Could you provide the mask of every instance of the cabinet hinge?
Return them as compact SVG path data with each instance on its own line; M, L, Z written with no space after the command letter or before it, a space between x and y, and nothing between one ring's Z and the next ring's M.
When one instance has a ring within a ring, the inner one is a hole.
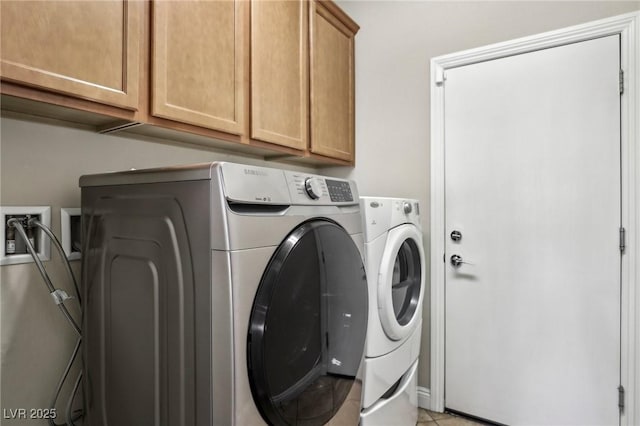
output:
M625 390L624 388L621 384L618 388L618 405L620 412L624 412L625 402Z
M622 95L624 92L624 71L621 69L619 72L619 93Z
M620 252L624 252L626 247L626 231L624 227L620 227L619 230L619 246Z

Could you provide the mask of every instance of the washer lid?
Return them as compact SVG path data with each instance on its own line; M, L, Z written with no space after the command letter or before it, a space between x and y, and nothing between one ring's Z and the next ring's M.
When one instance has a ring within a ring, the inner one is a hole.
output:
M348 233L336 223L321 218L304 223L291 232L275 252L262 277L251 312L248 337L247 354L249 380L254 401L265 421L270 424L286 424L323 425L335 416L347 414L348 400L360 402L360 393L356 378L363 357L368 313L368 300L365 270L359 250ZM358 424L359 408L354 413L353 424Z
M378 305L381 323L386 335L393 340L399 340L405 338L413 329L420 318L422 312L419 308L422 304L425 282L425 260L422 242L422 235L419 229L412 225L402 225L389 231L387 242L381 261L378 284Z

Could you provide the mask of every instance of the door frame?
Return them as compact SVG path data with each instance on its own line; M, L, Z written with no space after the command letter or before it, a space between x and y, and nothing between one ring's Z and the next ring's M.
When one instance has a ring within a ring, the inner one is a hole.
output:
M621 383L625 390L625 408L621 416L621 425L640 424L640 319L640 266L637 258L640 254L637 245L640 241L640 145L640 40L640 11L638 11L545 33L437 57L431 59L431 136L430 140L431 170L431 228L430 251L431 273L431 378L429 396L431 410L443 412L445 403L445 263L443 259L446 235L445 224L444 115L444 93L447 70L462 66L611 35L621 35L621 66L624 73L624 92L621 98L621 151L622 225L626 230L626 245L621 264Z

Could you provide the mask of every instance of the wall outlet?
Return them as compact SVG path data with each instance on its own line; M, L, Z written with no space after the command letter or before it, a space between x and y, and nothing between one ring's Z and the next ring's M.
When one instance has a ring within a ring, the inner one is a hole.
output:
M16 218L24 221L25 228L28 217L37 217L42 224L50 228L51 225L51 208L48 206L0 206L0 265L16 264L33 262L33 259L28 252L24 241L17 231L8 228L7 221L12 218ZM38 256L42 261L46 261L50 260L50 242L48 238L41 229L34 227L30 232L32 232L34 243Z
M62 208L60 216L61 220L61 233L62 239L61 243L68 260L77 260L81 258L81 208Z

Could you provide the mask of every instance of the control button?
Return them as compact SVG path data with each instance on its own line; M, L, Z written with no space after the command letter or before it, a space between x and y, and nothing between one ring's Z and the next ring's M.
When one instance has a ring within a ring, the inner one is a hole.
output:
M350 185L348 181L340 181L328 179L327 178L326 183L331 202L349 202L353 201L353 195L351 191Z
M408 214L412 212L412 205L410 203L406 202L404 202L403 205L403 210L405 214Z
M322 194L322 182L317 178L306 178L305 181L305 190L307 194L311 199L315 200L320 198L320 194Z

